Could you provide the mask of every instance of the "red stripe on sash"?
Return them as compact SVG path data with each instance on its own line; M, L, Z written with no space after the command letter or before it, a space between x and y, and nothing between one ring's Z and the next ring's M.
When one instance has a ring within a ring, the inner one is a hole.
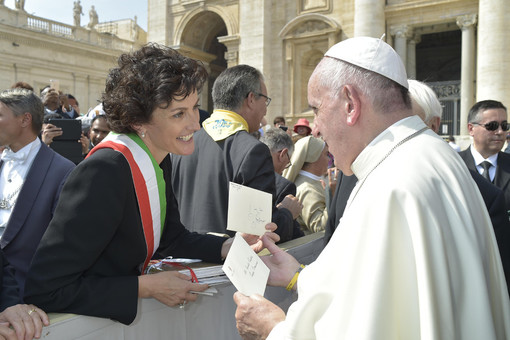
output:
M130 166L131 170L137 198L147 247L147 256L144 262L142 273L143 274L154 252L154 237L152 213L151 212L148 193L144 178L140 169L128 147L124 145L116 143L112 141L104 141L92 149L88 156L99 149L110 148L122 153L124 155Z

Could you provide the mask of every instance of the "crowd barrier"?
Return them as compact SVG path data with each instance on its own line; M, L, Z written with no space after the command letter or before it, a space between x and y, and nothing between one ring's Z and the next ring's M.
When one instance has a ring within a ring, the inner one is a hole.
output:
M51 324L44 328L41 339L51 340L88 339L127 339L131 340L146 339L197 340L240 340L234 316L236 307L232 297L236 290L231 284L217 285L218 293L213 296L199 296L196 302L187 304L183 310L177 307L169 307L153 299L141 299L138 305L137 317L131 325L127 326L107 319L70 314L49 313ZM316 233L280 245L302 263L306 264L310 263L316 258L323 248L323 233ZM274 287L267 287L265 297L282 307L285 311L297 297L296 293L286 291L284 288Z

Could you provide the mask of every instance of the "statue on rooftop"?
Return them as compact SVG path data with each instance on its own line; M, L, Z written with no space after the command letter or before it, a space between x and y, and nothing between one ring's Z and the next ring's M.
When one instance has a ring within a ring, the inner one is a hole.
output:
M15 0L15 8L18 10L24 11L24 8L25 0Z
M74 22L74 26L78 27L80 26L81 16L82 14L83 16L82 7L80 4L80 0L74 2L73 15Z
M92 5L90 10L89 13L89 21L88 26L91 30L92 29L98 24L98 15L96 11L94 6Z

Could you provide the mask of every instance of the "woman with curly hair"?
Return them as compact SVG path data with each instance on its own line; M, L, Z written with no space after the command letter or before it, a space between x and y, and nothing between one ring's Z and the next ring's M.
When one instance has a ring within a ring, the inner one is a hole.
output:
M199 62L181 55L173 49L150 43L134 53L120 55L117 68L110 70L102 100L108 123L112 131L71 174L63 188L53 219L39 246L30 269L25 292L25 300L34 303L49 312L66 312L114 319L129 325L136 316L138 298L155 298L166 305L173 306L196 300L195 292L204 291L208 286L191 282L188 276L174 272L142 275L150 259L169 256L195 258L218 263L225 257L231 244L231 239L188 232L182 224L169 179L171 167L169 153L188 155L194 151L193 133L199 129L199 93L208 74ZM258 251L262 243L255 237L246 236ZM272 224L267 227L272 230L277 226ZM276 234L270 233L271 238L277 238Z

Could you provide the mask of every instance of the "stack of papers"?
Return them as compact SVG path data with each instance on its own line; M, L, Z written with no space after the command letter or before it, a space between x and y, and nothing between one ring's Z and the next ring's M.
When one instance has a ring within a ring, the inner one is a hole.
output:
M193 278L195 276L200 284L208 284L210 288L202 292L192 292L194 293L208 295L214 295L217 291L213 286L225 283L229 283L230 281L223 271L221 265L214 265L207 263L201 262L201 260L195 259L187 259L169 257L159 261L151 261L151 262L146 271L147 274L152 274L164 271L178 271Z

